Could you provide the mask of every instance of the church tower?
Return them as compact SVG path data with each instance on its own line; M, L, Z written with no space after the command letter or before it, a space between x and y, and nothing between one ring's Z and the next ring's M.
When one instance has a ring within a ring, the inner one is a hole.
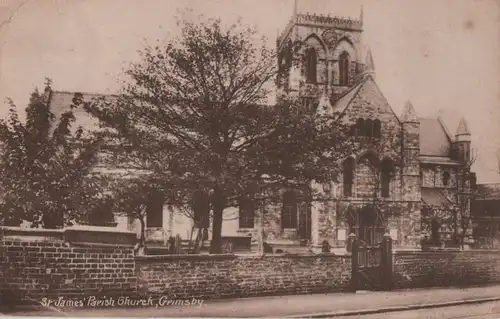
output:
M335 102L336 98L354 84L365 70L364 58L365 54L362 50L362 32L363 28L362 11L359 18L355 19L312 14L308 13L299 13L295 10L291 20L276 41L280 74L277 85L278 89L278 98L284 96L297 97L313 103L318 103L323 96L327 96L331 103Z

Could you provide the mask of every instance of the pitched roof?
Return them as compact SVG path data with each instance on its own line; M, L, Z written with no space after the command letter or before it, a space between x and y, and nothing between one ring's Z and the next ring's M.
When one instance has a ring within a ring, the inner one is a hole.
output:
M332 107L332 111L334 112L343 113L347 108L355 97L358 92L363 85L367 82L370 77L371 76L367 76L362 78L359 82L354 85L340 96L335 102Z
M440 206L447 205L451 202L450 201L445 195L441 189L431 188L422 188L421 191L421 197L424 204L434 206Z
M420 155L430 156L434 156L449 157L451 146L451 140L442 122L439 119L421 118L419 119L420 127Z
M56 91L52 91L50 98L50 111L54 114L56 123L63 113L70 110L70 107L72 103L72 100L76 92ZM94 130L98 129L98 120L92 116L81 107L80 107L73 110L75 121L72 126L72 129L75 129L80 126L87 130ZM81 93L83 96L83 102L90 102L93 98L107 97L112 95L99 94L87 93Z

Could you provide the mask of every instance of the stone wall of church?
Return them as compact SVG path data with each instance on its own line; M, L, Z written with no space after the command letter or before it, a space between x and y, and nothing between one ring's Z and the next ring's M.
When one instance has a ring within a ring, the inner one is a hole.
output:
M381 156L391 158L397 165L402 155L401 144L402 135L400 122L386 101L380 93L376 84L372 81L368 81L358 92L356 96L351 102L344 119L349 124L355 124L358 118L369 119L379 119L381 122L381 138L367 138L360 141L360 149L370 149L376 152Z
M422 165L421 169L422 177L422 187L445 187L443 184L443 176L444 172L449 172L449 181L448 188L455 188L457 185L457 172L456 168L442 165Z

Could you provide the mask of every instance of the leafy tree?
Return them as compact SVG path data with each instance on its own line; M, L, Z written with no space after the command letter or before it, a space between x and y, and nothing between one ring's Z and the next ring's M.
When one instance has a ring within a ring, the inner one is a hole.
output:
M76 95L66 111L57 120L49 108L50 82L48 79L44 93L35 90L31 95L30 102L26 109L26 119L24 123L20 120L14 103L10 101L9 118L0 120L0 143L2 150L0 157L0 187L1 191L0 204L1 217L3 225L19 225L22 220L30 221L33 227L56 228L83 220L91 207L99 203L100 187L104 181L101 177L91 173L97 159L99 141L87 139L82 128L71 131L75 118L72 111L81 104L81 96Z
M268 201L276 196L278 189L285 187L301 187L315 180L319 182L334 179L338 171L337 161L349 151L346 143L348 128L341 124L331 125L337 116L317 113L314 107L306 108L299 100L280 98L276 105L264 105L277 75L276 54L267 48L264 38L256 45L257 32L240 24L225 26L217 19L198 23L181 21L183 28L180 36L169 41L164 47L148 46L141 52L141 60L126 71L130 80L115 97L97 100L87 106L88 111L99 118L103 129L99 136L109 139L109 160L124 167L149 171L159 180L172 185L168 192L175 191L175 200L178 204L199 190L209 195L212 218L211 253L221 252L221 230L224 208L238 205L240 197L250 194L259 194L258 201Z

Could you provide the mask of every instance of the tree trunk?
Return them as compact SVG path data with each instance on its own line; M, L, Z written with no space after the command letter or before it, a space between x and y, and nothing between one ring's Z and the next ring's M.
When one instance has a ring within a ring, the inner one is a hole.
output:
M257 255L260 256L264 255L264 243L263 224L263 211L260 207L258 214L259 214L258 222L258 226L257 239L258 243L257 248Z
M144 222L144 218L139 218L139 222L141 223L141 234L139 238L139 249L144 248L146 245L146 223Z
M224 198L221 190L217 188L214 191L213 207L214 213L213 212L212 231L212 238L210 246L210 254L218 254L222 253L222 238L221 233L222 229L223 213L225 206Z

